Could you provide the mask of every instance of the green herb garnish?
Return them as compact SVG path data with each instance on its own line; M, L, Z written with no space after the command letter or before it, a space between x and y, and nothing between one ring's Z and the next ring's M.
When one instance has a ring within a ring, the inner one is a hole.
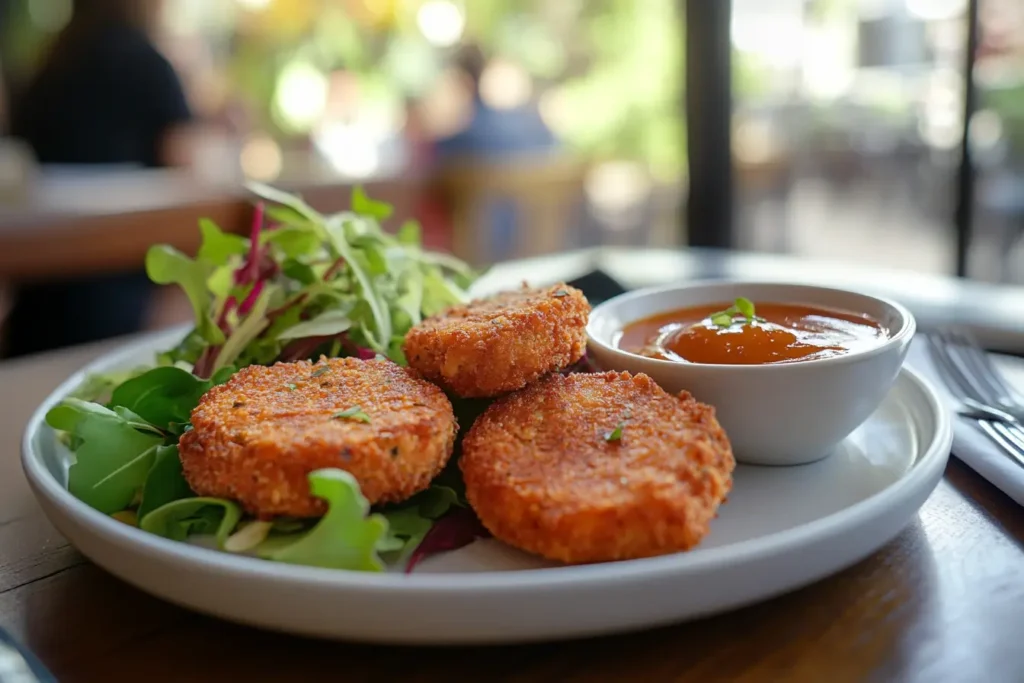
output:
M297 389L297 385L293 383L288 383L284 386L290 391L294 391Z
M740 324L751 324L754 322L764 322L764 319L756 315L755 307L752 301L743 297L735 299L734 304L725 310L714 313L710 316L711 323L717 327L724 328L728 328L736 322L740 322Z
M319 377L328 372L330 368L328 365L325 365L315 370L311 374L311 378Z
M357 405L343 411L340 411L332 415L332 419L348 419L360 421L366 423L370 423L371 419L366 413L362 411L361 407Z
M622 421L616 426L614 430L605 434L604 437L607 442L617 442L621 440L623 431L625 425L625 421Z

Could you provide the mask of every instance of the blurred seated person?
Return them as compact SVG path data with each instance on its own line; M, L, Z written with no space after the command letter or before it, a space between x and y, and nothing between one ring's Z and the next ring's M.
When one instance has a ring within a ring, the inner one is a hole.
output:
M532 101L519 106L499 108L488 104L481 92L481 83L488 62L480 48L472 43L461 47L455 57L456 68L463 73L472 96L472 114L467 126L450 136L436 141L436 151L441 160L462 159L496 160L517 153L535 153L553 150L557 145L556 139L541 117L536 104Z
M478 45L468 44L459 49L455 57L455 66L464 76L471 95L472 110L467 126L451 135L437 140L435 144L436 161L443 167L454 162L463 162L481 165L481 172L485 172L488 163L512 164L517 156L534 156L555 151L558 146L556 138L544 122L534 101L515 106L501 107L490 104L482 92L481 87L488 61ZM511 257L519 218L515 202L507 198L495 197L488 200L487 212L490 234L491 253L480 255L486 260L499 260Z
M24 140L32 149L39 164L91 167L126 165L148 168L189 165L191 156L188 133L192 116L178 77L168 60L159 53L150 37L163 3L159 0L74 0L72 19L56 39L42 65L19 99L12 103L11 134ZM16 289L12 309L6 324L5 356L13 357L139 331L143 325L152 289L142 268L136 271L20 284Z

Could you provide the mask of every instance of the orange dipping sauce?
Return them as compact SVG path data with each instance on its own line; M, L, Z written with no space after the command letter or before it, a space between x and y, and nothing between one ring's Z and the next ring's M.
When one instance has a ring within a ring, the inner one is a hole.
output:
M751 321L739 313L724 318L717 314L730 308L729 302L681 309L661 314L629 324L620 335L617 346L622 350L658 359L704 364L760 365L828 358L878 345L888 338L888 331L878 322L868 316L808 305L756 302L755 319Z

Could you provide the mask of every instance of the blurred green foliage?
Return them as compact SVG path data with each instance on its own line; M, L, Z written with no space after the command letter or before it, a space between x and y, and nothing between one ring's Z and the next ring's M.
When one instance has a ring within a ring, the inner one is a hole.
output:
M643 161L658 178L677 179L685 167L685 133L683 107L684 50L682 18L675 0L463 0L461 5L466 15L465 39L477 41L488 55L505 57L522 65L533 77L537 95L553 88L558 93L559 131L566 144L589 155ZM248 105L258 126L285 134L274 122L272 102L278 76L287 65L299 59L327 72L342 68L356 75L361 90L392 101L423 95L442 71L450 54L427 43L415 23L419 0L360 3L353 0L276 0L264 21L246 21L241 13L227 35L211 37L224 48L218 51L230 92ZM32 25L25 8L29 0L12 0L16 9L3 38L23 71L29 68L50 36ZM380 17L371 17L352 9L374 5L387 8Z

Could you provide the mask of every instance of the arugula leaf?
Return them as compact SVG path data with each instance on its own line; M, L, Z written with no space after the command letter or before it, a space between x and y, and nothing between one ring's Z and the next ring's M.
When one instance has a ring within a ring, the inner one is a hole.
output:
M433 519L441 518L452 506L465 507L458 494L453 488L435 484L419 495L417 503L422 514Z
M420 223L414 220L408 220L399 229L396 236L399 243L407 246L420 247L422 230Z
M185 363L193 365L206 347L208 343L199 333L196 329L193 329L173 348L158 354L157 361L159 365L173 365L179 363Z
M143 530L172 540L183 541L190 535L214 535L219 548L223 548L226 540L241 519L242 513L238 505L229 500L205 497L196 497L172 501L150 512L139 520L139 527Z
M70 433L76 438L75 463L70 467L68 488L72 495L99 511L110 514L123 510L132 502L143 485L156 457L157 447L163 443L162 436L149 432L140 431L121 415L103 406L68 397L46 414L46 421L52 428Z
M247 181L244 186L254 194L266 200L286 207L314 225L322 223L323 217L299 197L276 189L256 181Z
M316 232L307 223L302 226L293 225L262 233L261 240L264 244L271 244L279 248L286 258L298 258L318 251L322 245L321 239Z
M362 186L358 185L353 189L351 203L352 211L357 214L374 218L378 221L384 221L393 214L393 207L386 203L370 199L366 194Z
M122 406L111 406L111 408L116 415L124 420L128 425L137 430L154 434L160 436L164 436L164 431L146 421L138 415L129 409Z
M154 463L147 475L143 489L141 502L137 511L138 518L142 520L151 512L171 502L187 498L191 498L195 495L184 478L177 445L161 446L156 447Z
M444 277L439 267L434 266L424 269L424 276L423 315L432 316L454 305L465 303L469 298L465 291Z
M385 569L377 551L378 544L387 532L388 521L379 514L368 515L369 505L359 488L358 483L350 473L339 469L320 469L309 474L311 494L327 501L330 509L317 524L294 541L282 547L280 543L265 542L256 548L256 554L267 559L296 564L342 569L379 572Z
M325 226L332 245L339 256L345 259L359 285L363 297L370 308L377 333L367 335L367 341L374 350L381 352L385 351L392 332L390 317L386 312L387 306L380 298L373 286L369 275L355 257L355 253L347 242L344 223L333 219Z
M328 309L313 319L293 325L279 333L276 338L280 340L286 340L310 337L332 336L347 331L352 325L352 321L348 316L349 310L341 309Z
M210 317L210 299L208 294L207 281L211 271L207 264L189 258L169 245L155 245L148 250L145 263L148 276L156 284L177 284L183 289L192 306L195 318L196 331L209 343L216 345L224 342L224 335Z
M113 392L111 398L111 406L124 406L140 416L146 421L162 429L169 429L172 423L184 423L189 421L192 409L198 404L200 398L213 385L212 381L199 379L190 372L174 366L164 366L155 368L118 386Z
M217 266L224 266L230 261L232 256L241 256L247 253L249 246L248 240L240 236L224 232L211 220L207 218L200 218L199 225L202 237L202 242L197 255L198 259Z

